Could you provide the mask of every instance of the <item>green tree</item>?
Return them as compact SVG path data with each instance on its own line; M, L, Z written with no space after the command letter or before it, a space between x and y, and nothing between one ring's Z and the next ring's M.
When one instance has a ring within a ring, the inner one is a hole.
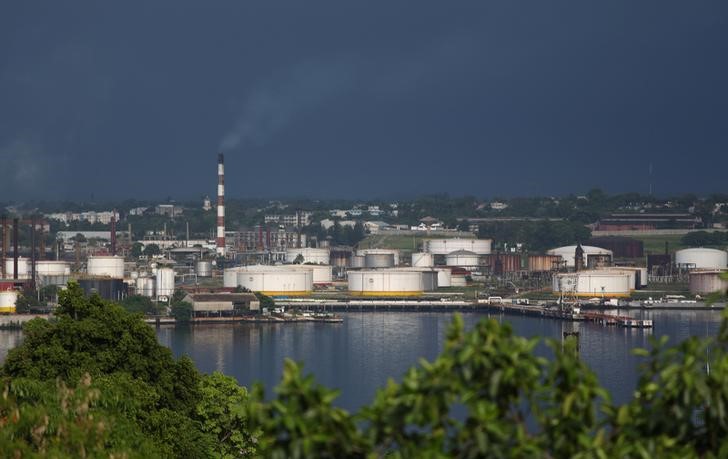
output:
M266 307L269 311L275 308L275 303L274 299L260 292L256 292L254 293L260 303L261 310Z
M189 358L174 359L169 349L159 344L153 330L136 315L128 313L118 305L102 300L97 294L87 298L77 283L71 282L66 290L60 293L59 305L55 313L57 320L52 323L42 319L35 319L25 324L23 343L9 352L2 368L2 376L13 378L27 378L39 381L53 381L57 378L70 384L80 380L87 374L105 388L109 398L102 397L101 403L114 405L121 416L138 426L160 449L163 455L182 456L203 456L211 444L211 439L200 430L198 422L194 417L195 408L200 400L199 384L200 376Z
M142 295L131 295L122 300L120 304L124 309L131 313L152 314L157 313L157 307L150 298Z
M196 408L196 414L202 424L202 430L214 436L216 440L215 452L217 457L251 457L255 451L255 438L247 424L245 412L245 407L248 401L248 395L246 389L239 386L235 380L218 372L214 372L210 375L203 376L200 382L200 390L202 397Z
M153 256L161 254L161 250L157 244L152 243L145 246L143 250L143 254L147 256Z
M190 322L193 316L193 306L190 302L184 301L180 301L172 304L171 307L171 313L177 322L181 323L185 323Z
M139 242L134 242L136 243L132 244L130 253L133 258L138 258L143 254L144 246L143 244Z

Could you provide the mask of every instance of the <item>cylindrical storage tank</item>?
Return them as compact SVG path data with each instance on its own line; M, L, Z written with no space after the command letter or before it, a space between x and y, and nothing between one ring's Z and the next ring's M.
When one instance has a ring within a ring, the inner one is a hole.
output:
M395 266L394 254L389 253L368 253L364 255L365 261L365 268L389 268Z
M291 248L286 250L286 263L294 263L298 260L302 263L309 263L329 265L330 263L330 252L328 248Z
M109 278L120 279L124 277L124 261L123 257L117 256L91 256L88 258L87 269L88 276L111 277Z
M332 267L327 265L306 264L302 265L285 265L293 269L298 269L307 270L312 273L312 281L314 285L324 285L331 284L333 280L332 271Z
M561 262L561 257L557 255L528 255L528 270L531 272L546 272L558 269Z
M628 267L609 267L600 269L597 271L604 273L608 273L625 274L629 276L630 289L633 290L641 288L640 281L640 273L639 269L632 268Z
M171 268L158 268L156 275L156 297L170 297L173 295L175 286L175 271Z
M598 259L600 265L604 259L611 260L612 258L612 251L598 247L581 245L584 253L583 266L587 267L591 257L593 266ZM548 255L560 256L565 263L566 268L575 268L575 257L577 246L573 245L556 248L546 251Z
M421 295L424 291L423 279L421 271L409 270L382 269L380 270L371 270L349 271L348 276L349 294L359 296L376 296L391 297L414 296Z
M136 294L151 298L155 297L154 292L156 282L155 278L147 277L139 277L135 280Z
M364 256L368 255L383 254L383 255L390 254L393 256L394 265L399 267L400 261L400 251L396 249L362 249L357 251L357 255Z
M238 273L240 272L240 268L236 267L231 268L224 269L223 278L223 286L227 288L234 288L238 287Z
M452 273L449 268L435 268L438 274L438 278L437 280L438 284L438 288L443 287L451 287L452 285L451 281Z
M351 255L352 257L352 251L349 249L343 249L335 248L330 250L330 265L338 267L345 267L350 265Z
M122 279L103 277L99 278L83 278L78 280L79 285L84 291L86 295L97 293L103 298L108 300L117 301L123 300L127 295L128 292L127 285Z
M689 288L691 293L697 295L708 295L714 293L725 294L728 287L728 282L721 277L727 271L719 270L705 270L707 271L694 270L689 273Z
M353 268L364 268L365 266L365 256L355 255L351 257L350 262L350 267Z
M563 290L564 294L582 297L625 297L629 296L631 289L630 277L628 274L603 271L582 271L577 273L559 274L553 277L552 286L554 292L558 293Z
M495 274L511 273L523 271L527 270L527 260L521 254L505 253L494 254L486 255L486 263L490 268L491 272Z
M23 257L18 257L18 279L28 279L30 276L30 260ZM10 279L14 278L14 261L12 257L5 260L5 268L6 276Z
M195 263L195 271L197 276L202 277L212 277L212 264L210 261L200 260Z
M411 263L412 267L430 267L434 266L434 259L432 254L427 252L413 252L412 255L412 261Z
M473 267L478 266L479 262L479 258L478 254L470 251L464 250L459 250L446 255L446 266L469 267Z
M675 262L678 267L685 269L722 269L728 267L728 252L721 250L706 248L691 248L679 250L675 253Z
M36 262L36 274L40 276L68 276L71 272L71 268L69 263L62 261L42 260Z
M467 280L465 275L463 274L458 274L456 275L452 275L451 278L451 287L463 287L467 286Z
M260 292L269 296L298 296L310 294L313 289L313 270L286 266L278 266L254 265L238 268L237 279L237 284L254 292Z
M425 241L424 250L434 255L446 255L456 251L463 250L471 252L480 255L490 254L492 250L492 239L487 239L443 238L445 239L430 239Z
M0 313L15 313L16 309L16 305L18 294L15 290L8 290L6 291L0 291Z

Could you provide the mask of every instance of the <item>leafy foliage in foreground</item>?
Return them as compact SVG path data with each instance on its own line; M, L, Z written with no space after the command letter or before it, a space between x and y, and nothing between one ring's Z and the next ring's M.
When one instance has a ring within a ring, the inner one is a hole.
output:
M422 361L397 383L390 381L360 413L353 415L332 405L338 393L317 384L293 362L286 362L283 378L273 399L267 401L259 385L250 394L230 378L218 373L202 376L187 359L175 360L167 348L157 345L154 332L135 315L96 297L86 298L73 283L62 296L57 322L37 320L26 325L24 343L10 353L2 370L5 379L0 408L0 456L109 457L322 457L326 458L387 457L575 457L579 458L728 457L728 320L713 341L692 338L669 348L665 339L654 342L652 349L639 351L645 361L633 400L622 406L614 406L594 374L578 357L573 341L548 342L554 355L552 359L537 358L533 351L539 340L514 336L509 326L483 320L467 333L459 316L449 329L443 353L433 362Z

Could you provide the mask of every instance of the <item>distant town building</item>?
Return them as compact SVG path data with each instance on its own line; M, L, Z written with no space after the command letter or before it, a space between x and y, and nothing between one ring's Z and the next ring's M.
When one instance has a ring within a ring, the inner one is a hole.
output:
M595 229L601 231L649 230L660 229L695 229L702 225L702 218L688 213L672 213L614 213L606 217L600 219L597 223Z
M173 204L160 204L155 207L155 214L165 216L173 218L183 215L183 209L180 207Z
M301 234L293 228L278 228L273 229L263 228L259 229L245 230L231 233L227 237L229 243L232 238L238 251L255 251L259 250L284 251L288 248L294 248L298 247L299 235L301 247L305 247L307 243L307 238L305 234Z
M210 198L208 197L210 196L205 196L205 197L203 200L203 207L202 205L203 210L207 211L211 210L212 207Z
M110 224L112 217L119 221L119 213L114 211L104 211L100 212L92 211L86 211L77 213L70 212L43 214L46 219L59 221L67 225L71 222L78 221L86 221L92 223Z
M493 210L497 210L499 211L508 208L508 204L501 202L495 201L490 203L490 208Z
M278 214L265 215L264 220L266 224L281 224L287 226L298 226L300 221L300 226L308 226L311 222L312 212L305 211L301 211L294 214L288 214L284 215Z

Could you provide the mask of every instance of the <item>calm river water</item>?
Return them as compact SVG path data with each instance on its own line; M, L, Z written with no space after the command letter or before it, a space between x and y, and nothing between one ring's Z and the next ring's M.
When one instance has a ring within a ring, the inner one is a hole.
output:
M189 355L202 372L220 371L232 376L246 386L258 381L263 382L268 396L281 377L284 359L289 358L304 363L305 372L314 374L319 383L342 390L336 404L352 411L371 401L377 389L385 384L388 378L399 379L409 367L416 365L421 357L432 361L441 350L446 330L452 318L451 313L403 312L363 312L359 313L342 313L345 322L338 324L303 323L293 324L271 324L207 325L191 327L163 327L156 330L159 341L172 349L175 355ZM463 315L467 327L471 327L479 320L489 317L511 324L517 334L528 337L539 336L559 339L564 331L580 331L581 356L596 373L604 386L610 391L615 402L622 403L629 399L638 379L637 369L640 359L631 354L632 348L649 346L649 336L669 335L672 340L680 340L692 336L716 336L720 323L720 311L635 311L631 315L654 319L654 330L643 330L607 327L586 323L573 323L523 316L480 313L467 313ZM0 359L22 339L20 332L0 331ZM537 352L543 355L549 355L542 345Z

